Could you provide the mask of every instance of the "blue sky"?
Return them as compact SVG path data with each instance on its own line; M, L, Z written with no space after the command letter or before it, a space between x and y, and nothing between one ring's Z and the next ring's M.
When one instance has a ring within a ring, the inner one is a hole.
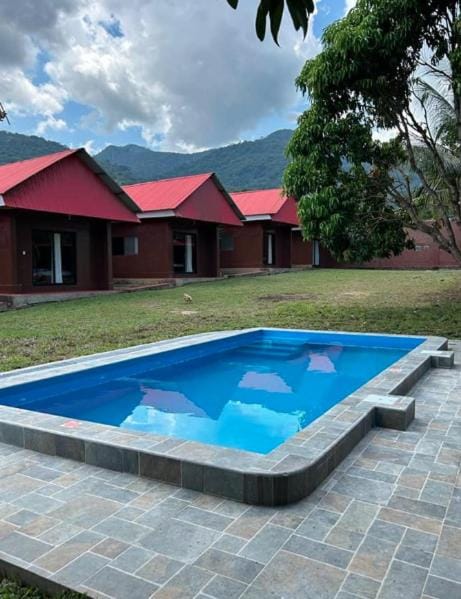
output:
M73 146L85 146L91 151L97 151L109 144L123 145L133 143L164 150L189 151L260 137L280 128L291 128L306 102L294 90L294 80L304 61L319 52L321 35L324 27L344 15L353 2L349 0L320 0L306 41L293 31L287 14L282 25L279 48L268 38L261 44L254 33L254 17L257 0L249 0L235 12L222 0L135 0L128 3L118 0L42 0L34 5L38 14L30 14L31 6L27 0L18 0L14 3L0 3L0 60L3 76L0 85L0 97L8 109L12 126L1 124L3 129L26 134L36 134Z

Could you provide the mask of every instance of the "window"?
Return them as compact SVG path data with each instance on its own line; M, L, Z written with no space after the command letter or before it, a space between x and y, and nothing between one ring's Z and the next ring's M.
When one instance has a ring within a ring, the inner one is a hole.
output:
M119 255L138 255L138 237L134 236L128 236L124 237L112 237L112 255L116 256Z
M275 232L264 232L263 260L264 264L270 266L275 264Z
M233 251L234 249L234 239L232 234L221 230L220 233L219 239L220 243L220 250L223 251Z
M173 269L175 273L187 274L196 272L196 235L197 234L177 231L173 233Z
M76 283L76 237L75 233L62 232L32 231L32 279L33 285L71 285Z

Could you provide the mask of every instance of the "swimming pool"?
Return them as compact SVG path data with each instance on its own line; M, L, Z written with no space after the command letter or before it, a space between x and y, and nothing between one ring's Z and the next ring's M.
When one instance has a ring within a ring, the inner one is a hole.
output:
M0 404L38 412L149 433L263 454L269 453L303 429L359 388L424 342L426 338L261 329L188 347L183 347L59 376L6 388L0 391Z

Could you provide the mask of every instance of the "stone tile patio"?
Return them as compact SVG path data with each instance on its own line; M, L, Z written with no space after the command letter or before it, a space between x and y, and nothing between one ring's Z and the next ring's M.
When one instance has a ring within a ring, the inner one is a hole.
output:
M267 599L290 598L382 599L461 598L461 343L454 343L457 364L453 370L432 369L410 393L416 398L417 417L406 432L384 429L373 429L312 496L282 509L250 506L153 481L7 445L0 445L0 572L23 573L27 580L39 582L49 578L50 591L64 585L94 597L128 599L163 598Z

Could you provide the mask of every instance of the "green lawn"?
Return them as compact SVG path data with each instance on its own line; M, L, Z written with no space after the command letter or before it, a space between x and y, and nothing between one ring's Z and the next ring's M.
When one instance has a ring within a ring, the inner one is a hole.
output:
M0 599L46 599L50 596L33 587L22 586L19 582L4 579L0 581ZM55 596L55 599L84 599L85 596L78 593L71 592L69 591Z
M0 314L0 371L48 361L204 331L257 326L273 326L358 331L440 335L461 338L461 271L420 271L313 270L274 276L232 279L168 290L113 295L38 306ZM184 290L193 297L193 304L184 304Z

